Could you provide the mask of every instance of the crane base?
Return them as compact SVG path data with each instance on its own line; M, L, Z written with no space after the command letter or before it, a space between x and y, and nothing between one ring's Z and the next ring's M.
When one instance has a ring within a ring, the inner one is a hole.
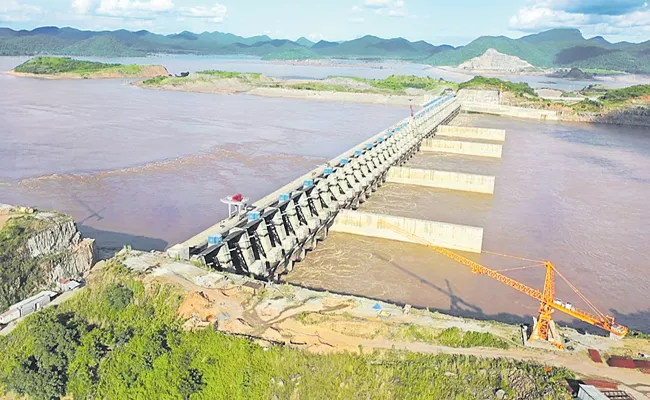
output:
M550 321L550 328L548 334L548 338L544 338L535 333L539 331L536 329L538 322L537 318L533 317L533 324L532 329L529 333L526 342L531 342L544 343L546 342L551 344L560 349L564 348L563 347L563 342L557 331L554 321Z

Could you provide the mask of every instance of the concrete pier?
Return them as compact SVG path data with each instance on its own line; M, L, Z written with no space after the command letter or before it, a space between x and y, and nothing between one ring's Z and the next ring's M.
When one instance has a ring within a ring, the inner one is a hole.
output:
M518 107L503 105L499 105L468 102L462 102L462 107L464 112L486 114L502 116L540 120L557 121L559 117L557 112L552 110L542 110Z
M420 242L410 236L398 232L403 231L435 246L456 250L480 253L482 248L483 228L430 221L348 210L341 210L330 229L332 231L380 238L420 244ZM393 230L390 226L397 227L399 231Z
M438 152L478 156L498 158L502 158L502 145L498 144L485 143L434 139L426 139L422 141L421 151Z
M407 184L447 189L474 192L478 193L493 194L495 185L495 177L491 176L479 175L445 171L420 169L404 167L394 166L389 170L387 177L387 182L402 184Z
M505 141L506 131L502 129L492 129L469 127L453 126L443 125L438 128L436 132L436 136L456 137L460 138L475 139L497 141Z

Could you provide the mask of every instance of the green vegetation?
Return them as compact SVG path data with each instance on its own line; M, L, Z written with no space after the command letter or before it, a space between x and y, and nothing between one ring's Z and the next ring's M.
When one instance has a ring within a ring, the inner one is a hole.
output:
M42 277L42 270L38 268L37 260L31 258L25 247L28 239L35 230L33 225L36 221L29 217L11 218L0 231L0 310L5 310L8 306L29 296L38 285Z
M207 70L203 71L196 72L201 75L208 75L220 79L239 78L239 79L243 78L254 79L258 80L262 77L262 73L245 73L233 72L217 70Z
M504 54L518 57L538 67L575 67L598 71L650 72L650 54L644 44L632 45L622 47L603 40L585 39L579 30L573 29L555 29L516 39L512 39L502 36L496 37L488 36L480 37L465 46L436 53L424 60L427 64L445 66L456 66L472 58L482 55L489 49L494 49Z
M458 84L441 80L436 80L429 77L421 77L402 75L392 75L385 79L369 79L363 78L342 76L338 77L334 76L328 77L328 81L339 79L347 79L364 84L369 86L365 88L352 85L347 85L343 82L336 84L320 82L312 82L292 85L291 87L296 89L320 91L350 92L369 93L405 94L407 89L420 89L438 94L447 88L455 89Z
M350 87L341 85L329 84L318 82L309 82L305 83L301 83L288 86L293 89L315 91L345 92L372 93L377 92L370 89L357 89Z
M533 89L526 83L515 83L495 78L486 78L481 76L477 76L470 80L462 83L458 85L458 90L464 89L481 88L500 90L502 87L504 91L511 92L519 97L537 97L537 95Z
M629 100L633 100L638 99L643 97L650 98L650 85L637 85L621 89L613 90L609 91L601 97L601 100L605 102L618 103L625 102Z
M581 70L585 73L594 75L607 76L622 75L626 73L622 71L594 68L584 68Z
M459 328L453 327L444 330L438 337L439 342L445 346L466 348L471 347L489 347L505 349L509 349L509 343L488 332L483 333L470 331L463 333Z
M638 100L647 105L650 98L650 85L637 85L626 88L613 90L608 90L595 85L586 88L580 93L584 95L594 95L601 96L596 100L590 99L586 99L578 103L571 106L574 111L581 112L600 113L622 108Z
M402 75L392 75L385 79L371 80L362 80L371 84L375 87L381 89L385 89L397 91L403 91L409 88L426 90L427 91L440 91L446 88L450 88L454 89L458 86L454 83L441 80L437 80L430 77L422 77Z
M588 99L585 99L571 106L572 109L577 112L599 112L603 110L603 106L600 102Z
M136 65L107 64L103 63L78 60L65 57L36 57L20 65L13 70L16 72L43 75L71 74L84 76L95 73L106 72L115 72L125 76L132 75L136 75L141 72L142 66Z
M625 338L630 339L643 339L650 340L650 333L646 333L641 331L635 330L631 330Z
M153 284L147 286L127 273L119 263L112 261L73 299L58 308L50 308L29 317L8 336L0 339L0 393L10 391L27 395L34 399L56 399L67 395L77 399L128 399L132 398L193 399L347 398L401 399L440 398L469 399L493 397L495 389L502 388L511 399L517 394L536 399L561 399L567 396L561 380L572 375L568 370L555 368L547 372L543 366L503 359L488 359L454 355L426 355L393 351L356 354L348 353L317 355L287 347L273 346L266 350L247 339L224 335L211 329L195 332L183 331L175 313L181 298L174 288Z
M107 64L95 62L75 60L70 58L54 57L36 57L20 65L14 69L16 72L25 73L49 75L65 73L84 73L98 71L121 66L118 64Z
M77 42L64 48L59 53L70 56L83 56L106 57L141 57L146 56L146 53L138 50L131 49L115 38L110 36L98 36Z

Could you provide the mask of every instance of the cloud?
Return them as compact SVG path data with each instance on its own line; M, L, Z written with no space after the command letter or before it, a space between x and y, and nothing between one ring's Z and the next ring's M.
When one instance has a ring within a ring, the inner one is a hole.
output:
M0 3L0 21L10 22L29 21L36 14L41 14L42 10L40 7L26 4L19 3L18 0L2 0Z
M202 7L180 8L179 11L180 15L185 17L192 18L203 18L209 20L213 22L223 22L227 12L227 8L221 4L217 3L212 7Z
M99 16L115 17L127 19L139 19L172 18L178 20L189 18L201 19L210 22L223 22L227 12L227 8L223 5L219 3L215 3L212 7L199 6L191 7L175 7L173 0L72 0L71 6L74 11L79 14L87 14Z
M536 32L544 29L561 28L577 28L589 35L622 35L630 37L637 37L644 40L650 30L650 9L645 0L620 0L616 1L608 0L542 0L518 10L517 14L510 18L510 28L525 32Z
M627 14L644 8L646 0L544 0L535 2L537 6L543 7L575 14L600 15L609 15L611 16Z
M85 14L89 13L95 2L94 0L73 0L72 5L73 10L77 13L81 14Z
M392 0L365 0L361 7L365 8L380 9L389 7L392 3Z
M374 10L375 13L379 15L384 15L392 17L405 17L409 16L406 10L405 6L405 2L402 0L365 0L363 4L355 6L352 9L353 12L358 12L364 9L369 9Z

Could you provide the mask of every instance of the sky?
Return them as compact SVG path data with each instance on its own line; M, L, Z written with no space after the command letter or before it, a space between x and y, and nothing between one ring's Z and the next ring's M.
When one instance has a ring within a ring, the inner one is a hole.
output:
M246 36L266 34L274 38L296 39L302 35L316 42L321 39L332 41L348 40L370 34L386 38L401 37L411 40L425 40L434 44L463 45L482 35L505 35L514 38L552 28L579 28L586 37L602 36L611 41L624 41L641 42L650 40L650 0L467 0L453 1L431 0L255 0L182 0L0 0L0 26L16 29L31 29L41 26L66 26L89 30L144 29L157 33L220 31Z

